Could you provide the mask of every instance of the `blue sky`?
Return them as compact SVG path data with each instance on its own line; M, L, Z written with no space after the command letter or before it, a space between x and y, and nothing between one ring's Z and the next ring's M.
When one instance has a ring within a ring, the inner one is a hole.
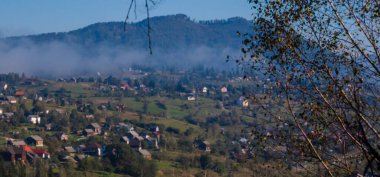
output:
M19 35L67 31L83 27L96 22L117 21L123 21L127 11L130 0L0 0L0 37ZM155 16L182 13L188 15L192 19L199 20L222 19L238 16L249 19L251 15L250 7L247 0L161 0L159 4L154 7L151 11L151 16ZM145 17L145 12L143 8L143 4L144 0L137 0L138 4L137 15L137 20L133 14L131 21L138 21Z

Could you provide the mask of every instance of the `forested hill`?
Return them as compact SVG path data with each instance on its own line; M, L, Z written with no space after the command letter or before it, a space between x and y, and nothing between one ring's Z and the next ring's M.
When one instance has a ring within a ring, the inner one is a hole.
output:
M169 51L181 48L187 48L195 46L203 46L215 48L222 48L229 47L236 48L241 46L241 40L237 35L237 31L244 33L251 29L251 22L242 18L236 17L225 20L219 20L195 22L185 15L181 14L156 17L151 18L152 38L152 46L164 51ZM100 45L111 46L122 46L131 49L138 49L147 48L148 44L147 33L147 20L134 23L128 23L124 28L124 22L109 22L92 24L86 27L68 32L53 33L16 37L11 37L6 39L8 44L16 45L24 41L32 41L37 44L41 44L53 42L61 42L79 45L85 47L95 47Z

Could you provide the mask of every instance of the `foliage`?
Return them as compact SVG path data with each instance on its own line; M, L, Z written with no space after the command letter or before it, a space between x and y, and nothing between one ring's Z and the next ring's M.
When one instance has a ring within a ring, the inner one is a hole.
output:
M261 84L257 84L258 92L250 92L249 96L262 108L268 111L270 118L266 125L272 127L276 136L263 135L254 129L255 135L265 141L265 146L278 147L284 147L292 152L292 159L298 163L307 163L311 165L321 163L328 175L332 176L349 175L356 171L365 174L370 172L378 175L380 171L380 150L378 144L380 138L379 129L379 102L380 54L379 47L380 7L378 1L361 1L339 0L296 1L292 0L265 1L250 0L254 13L253 21L254 25L252 33L243 35L243 51L244 56L236 61L246 72L246 77L257 77L267 78ZM272 104L285 101L286 112L274 111ZM317 168L308 168L312 171Z
M115 144L107 146L106 150L107 154L106 158L109 160L104 162L111 162L112 165L115 170L115 172L119 173L128 174L132 176L143 176L148 177L155 176L156 172L156 165L153 161L149 161L145 160L128 146L124 144Z

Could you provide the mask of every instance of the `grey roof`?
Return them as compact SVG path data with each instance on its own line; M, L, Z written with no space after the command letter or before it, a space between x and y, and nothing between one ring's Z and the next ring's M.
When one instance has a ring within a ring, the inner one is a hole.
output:
M13 96L8 96L6 97L8 101L15 100L17 99Z
M95 128L101 128L101 126L97 123L91 123L91 126Z
M129 133L134 137L138 137L140 135L138 133L134 131L130 131Z
M203 142L205 145L209 145L211 144L207 141L203 141Z
M11 143L16 146L26 145L25 141L21 140L15 140Z
M157 141L157 139L152 137L149 137L145 139L147 139L147 140L152 142Z
M75 156L77 157L76 158L80 159L78 160L83 160L85 157L85 155L80 154Z
M40 136L36 135L34 135L30 136L30 137L37 141L43 141L43 140Z
M14 116L14 113L12 112L6 112L8 113L3 113L6 117L10 117Z
M123 136L122 139L127 142L128 140L129 142L129 138L127 136Z
M121 122L117 124L120 126L129 126L125 123Z
M144 149L139 149L139 153L143 155L144 156L151 156L151 154L148 150Z
M65 150L70 153L75 153L76 151L72 146L68 146L63 148L65 149Z
M84 131L87 133L93 133L95 132L91 129L85 129Z

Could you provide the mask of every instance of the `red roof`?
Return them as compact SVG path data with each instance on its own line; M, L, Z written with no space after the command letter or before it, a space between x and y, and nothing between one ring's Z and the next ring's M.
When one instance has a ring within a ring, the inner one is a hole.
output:
M128 89L129 87L129 85L127 84L121 84L121 86L120 87L124 89Z
M20 146L22 147L24 151L28 152L32 152L32 150L29 146L25 145Z
M21 96L25 95L25 92L23 91L16 91L15 95L17 96Z
M44 149L32 149L32 151L40 156L44 154L50 154Z

